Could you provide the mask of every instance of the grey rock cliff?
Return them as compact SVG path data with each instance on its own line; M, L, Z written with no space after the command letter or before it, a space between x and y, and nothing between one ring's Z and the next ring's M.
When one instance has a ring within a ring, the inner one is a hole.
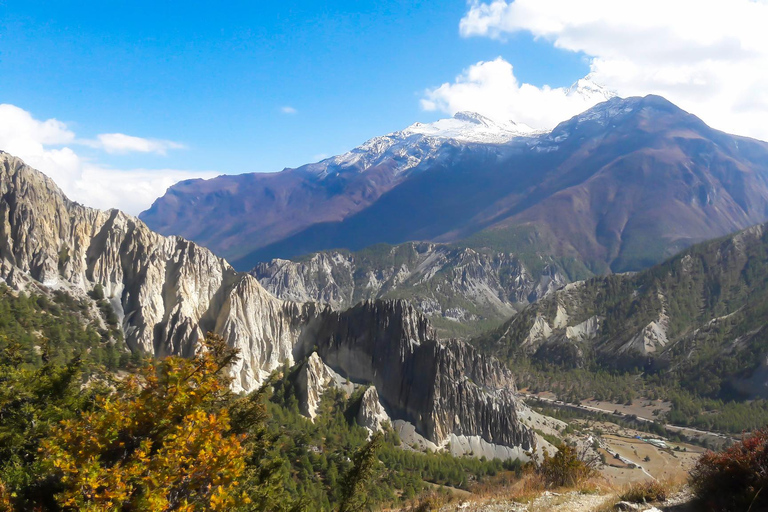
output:
M315 349L326 364L352 381L369 383L375 386L382 404L391 414L391 418L412 422L418 432L437 445L443 444L452 436L477 436L489 443L505 446L519 446L526 450L534 446L534 435L519 422L517 415L519 406L513 377L509 371L494 359L480 354L472 347L460 341L438 342L434 331L425 317L404 301L367 301L345 312L328 312L310 323L296 348L298 358Z
M19 281L19 273L49 286L66 288L75 293L85 293L100 284L120 317L126 341L132 350L141 350L160 356L171 354L190 355L206 331L213 330L223 335L231 345L241 349L241 359L235 367L235 389L252 390L283 361L292 357L292 348L306 319L318 313L314 305L302 306L274 298L251 276L236 273L230 265L204 248L178 237L163 237L151 231L139 220L116 210L101 211L85 207L69 200L48 177L24 164L20 159L0 152L0 277L10 282Z
M369 387L363 394L361 401L359 410L356 419L357 423L373 432L379 431L383 431L385 422L389 422L390 419L379 399L378 393L375 387Z
M301 413L313 420L316 418L323 393L331 386L341 389L349 396L354 390L354 385L328 367L316 353L312 353L298 372L296 383L299 405Z
M50 179L8 154L0 153L0 278L19 288L31 280L83 296L99 284L118 314L128 347L160 356L193 354L206 330L222 334L231 346L239 348L241 358L233 369L235 391L253 391L269 373L281 365L308 358L305 374L307 401L315 410L323 388L333 381L351 380L375 384L383 405L400 417L414 423L421 434L440 444L452 435L478 436L490 443L529 450L535 438L517 419L518 404L511 374L494 360L479 355L470 346L457 342L440 343L427 319L404 301L368 302L341 314L327 307L284 301L271 296L252 275L237 273L225 260L215 257L210 251L182 238L158 236L137 219L116 210L101 212L69 201Z
M547 264L535 275L520 259L509 253L458 248L440 244L412 242L393 247L376 247L357 252L331 251L314 254L296 261L276 259L256 266L250 273L271 293L279 298L304 302L311 301L326 304L335 309L345 309L363 300L383 298L391 299L406 298L430 318L444 320L436 327L445 333L453 323L461 323L471 332L490 321L503 321L520 309L568 283L568 278L555 264Z

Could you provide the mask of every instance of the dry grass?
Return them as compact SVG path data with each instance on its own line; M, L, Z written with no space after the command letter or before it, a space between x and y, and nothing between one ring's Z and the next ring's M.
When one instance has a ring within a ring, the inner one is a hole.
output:
M647 504L664 502L670 497L681 490L685 485L685 480L679 479L669 479L665 480L637 482L623 486L619 489L613 488L614 498L593 512L607 512L616 511L615 506L620 502L628 502L638 504Z
M417 502L405 509L408 512L429 512L438 510L451 501L449 497L442 493L435 492L431 492L419 498Z
M582 482L576 489L582 494L592 494L607 495L616 491L602 475L596 475Z
M650 480L652 481L640 482L628 486L619 496L619 500L634 503L642 503L663 502L670 496L671 490L663 482Z
M477 503L482 503L491 499L526 504L531 504L547 490L562 494L577 490L580 494L591 495L607 495L616 492L602 476L595 476L582 480L575 486L556 487L548 486L544 476L532 469L528 469L521 477L494 480L472 489L472 495L462 500Z
M513 488L509 490L505 497L511 501L522 503L529 503L538 497L546 488L546 483L543 477L537 473L532 472L524 476Z

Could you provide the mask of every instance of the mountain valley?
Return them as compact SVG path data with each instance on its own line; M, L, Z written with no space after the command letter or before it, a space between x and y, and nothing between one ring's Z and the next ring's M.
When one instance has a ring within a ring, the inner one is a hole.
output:
M655 1L543 0L204 2L41 2L0 0L0 344L0 512L768 512L768 85L768 0Z
M283 465L282 488L292 496L313 497L317 510L327 510L344 499L337 487L338 467L353 474L356 454L381 441L379 456L390 468L390 481L379 480L374 492L376 503L401 503L434 486L463 493L500 473L524 482L523 462L539 469L572 445L615 485L689 472L704 446L720 447L768 421L768 345L765 341L768 265L768 170L768 144L718 133L659 97L610 100L546 133L465 113L431 125L417 125L371 142L344 156L270 176L240 176L177 184L143 216L152 222L173 218L165 227L194 226L194 233L237 257L242 273L199 243L155 233L140 220L116 210L98 211L70 201L49 178L6 153L0 153L0 340L3 354L21 350L24 369L83 360L87 375L140 373L148 358L200 360L212 335L239 353L227 369L232 395L261 401L269 415L266 427L282 445L272 456ZM645 417L617 411L642 400ZM261 208L272 209L261 224L248 221ZM648 458L670 460L656 466L638 458L638 449ZM5 331L24 342L20 349L8 341ZM263 241L263 246L242 245L239 238ZM210 223L189 219L190 214L210 216ZM270 254L291 257L254 260Z

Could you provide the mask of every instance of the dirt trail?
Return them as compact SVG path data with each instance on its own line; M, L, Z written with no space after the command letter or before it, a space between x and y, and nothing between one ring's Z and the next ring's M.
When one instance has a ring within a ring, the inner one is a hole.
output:
M599 508L614 497L607 495L583 494L576 491L563 493L556 493L547 491L529 503L519 503L512 501L500 499L490 499L486 501L472 503L468 502L443 508L440 512L546 512L550 511L557 512L590 512Z

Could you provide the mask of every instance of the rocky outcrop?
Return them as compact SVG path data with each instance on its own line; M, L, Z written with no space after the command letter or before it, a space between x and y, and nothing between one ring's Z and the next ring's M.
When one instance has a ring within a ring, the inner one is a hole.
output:
M518 403L513 375L494 359L481 355L472 347L460 341L439 342L427 319L405 301L367 301L345 312L329 312L309 324L296 348L297 359L314 349L326 364L353 382L370 383L376 388L380 401L392 418L411 422L420 434L437 445L445 445L452 436L475 436L496 445L529 449L536 443L531 431L521 425L517 417Z
M319 313L313 305L302 306L274 298L253 277L235 272L229 264L198 245L177 237L163 237L151 231L139 220L116 210L101 211L85 207L67 199L53 181L16 158L2 152L0 156L0 277L9 282L22 283L19 274L55 288L66 288L75 293L83 294L100 284L119 316L129 348L161 356L169 354L191 355L206 330L216 331L241 350L241 358L235 368L235 389L252 390L283 361L292 359L292 349L306 320Z
M433 243L408 243L393 247L377 247L356 252L334 251L313 254L296 261L278 259L257 265L250 273L272 294L283 299L304 302L311 301L326 304L335 309L345 309L363 300L382 298L407 298L420 311L433 319L445 320L437 328L454 323L464 324L468 333L475 332L490 322L500 322L546 294L565 285L569 280L554 262L547 263L536 273L531 272L521 260L512 254L452 247Z
M356 418L357 424L368 429L372 432L383 431L385 423L389 423L390 419L379 399L378 393L375 387L369 387L363 394L361 398L360 405Z
M300 369L297 376L296 383L300 412L312 420L316 418L323 393L331 386L341 389L349 396L354 390L354 385L327 366L316 353L312 353Z

